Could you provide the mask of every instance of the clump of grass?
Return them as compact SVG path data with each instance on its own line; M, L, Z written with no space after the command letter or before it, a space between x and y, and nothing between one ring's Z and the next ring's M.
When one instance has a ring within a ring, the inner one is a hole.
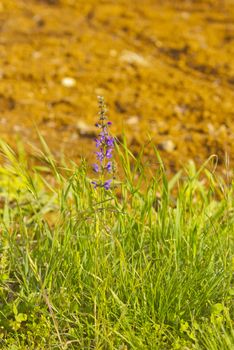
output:
M114 188L108 188L107 195L99 200L88 176L86 163L59 168L43 142L47 167L33 167L29 170L25 161L19 159L5 143L1 142L1 149L7 161L0 168L1 227L0 246L0 343L2 349L142 349L183 349L232 350L234 345L233 308L232 298L234 294L233 279L234 183L227 184L205 170L196 170L193 164L188 165L186 173L177 175L170 181L166 177L161 160L155 149L155 157L160 164L155 174L142 186L145 168L140 159L135 159L125 142L115 146L125 174L116 194ZM54 185L46 179L45 172L50 172ZM172 194L176 187L176 196ZM136 179L135 173L140 174Z

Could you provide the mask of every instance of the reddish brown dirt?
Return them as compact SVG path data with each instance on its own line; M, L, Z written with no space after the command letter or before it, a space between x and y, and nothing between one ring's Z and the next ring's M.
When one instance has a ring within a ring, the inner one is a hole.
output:
M166 166L173 171L177 170L191 158L199 165L215 152L219 157L219 170L225 172L224 155L227 151L232 169L234 164L234 6L233 0L212 1L118 0L33 0L0 0L0 134L13 145L17 134L27 143L38 144L36 126L40 131L57 157L65 151L66 156L77 160L80 156L89 158L94 146L91 139L97 112L96 95L104 95L109 108L113 134L121 135L123 127L126 131L130 148L136 153L142 143L147 142L149 133L154 142L161 150ZM70 87L65 86L67 76L72 79ZM146 148L146 152L151 156L150 148Z

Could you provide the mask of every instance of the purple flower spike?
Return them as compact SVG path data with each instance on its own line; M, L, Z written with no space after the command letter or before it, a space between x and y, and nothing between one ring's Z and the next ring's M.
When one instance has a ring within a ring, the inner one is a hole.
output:
M99 105L99 120L95 125L99 130L98 135L95 140L96 148L96 153L95 151L97 161L93 166L93 171L99 174L99 179L91 182L94 188L101 187L108 191L111 187L111 182L113 181L115 170L114 162L109 160L113 157L113 153L115 146L115 138L111 136L109 132L109 127L113 124L108 119L106 115L106 108L105 103L103 97L98 97ZM109 179L104 179L107 174L113 174L113 178Z
M111 181L113 180L107 180L106 182L105 180L103 187L107 190L109 190L111 186Z

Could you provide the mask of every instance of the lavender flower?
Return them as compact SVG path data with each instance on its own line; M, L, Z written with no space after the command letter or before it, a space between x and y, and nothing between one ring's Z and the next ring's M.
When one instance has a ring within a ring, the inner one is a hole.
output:
M93 168L94 172L98 173L99 172L99 168L98 164L93 164Z
M95 172L100 174L100 180L91 182L95 188L102 187L106 190L109 190L111 187L112 178L105 181L103 180L105 176L106 170L109 174L113 174L114 170L113 164L108 160L114 157L112 153L115 145L115 139L109 133L109 128L113 123L107 120L106 112L106 108L103 97L98 97L99 105L99 121L95 125L100 131L99 135L95 140L97 151L95 152L97 161L97 163L93 164L93 169Z
M97 139L95 140L96 144L96 148L98 148L102 145L102 141L99 139Z
M111 179L106 181L105 181L103 185L103 187L107 190L109 190L110 189L112 180Z
M101 162L104 160L105 156L103 152L103 150L101 147L99 152L96 152L97 160Z
M111 157L112 159L112 149L110 148L106 150L106 158L110 159Z
M106 139L106 145L109 147L114 147L114 138L110 136L107 136Z
M109 174L110 173L112 172L112 162L108 162L106 166L106 168Z

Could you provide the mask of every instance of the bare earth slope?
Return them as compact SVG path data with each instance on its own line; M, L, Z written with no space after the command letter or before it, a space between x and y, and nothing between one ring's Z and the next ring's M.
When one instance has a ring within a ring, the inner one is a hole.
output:
M219 155L219 168L224 169L224 152L229 154L232 168L234 163L234 0L214 1L185 1L146 0L142 1L106 0L0 0L0 136L14 144L15 135L19 135L26 141L37 143L36 125L56 155L63 151L70 157L77 159L81 156L89 157L92 153L93 145L91 138L94 132L93 126L97 113L96 95L104 95L108 104L113 125L113 133L119 136L124 126L131 147L136 153L142 143L147 142L149 133L161 151L168 168L175 171L189 159L194 159L199 165L212 153Z

